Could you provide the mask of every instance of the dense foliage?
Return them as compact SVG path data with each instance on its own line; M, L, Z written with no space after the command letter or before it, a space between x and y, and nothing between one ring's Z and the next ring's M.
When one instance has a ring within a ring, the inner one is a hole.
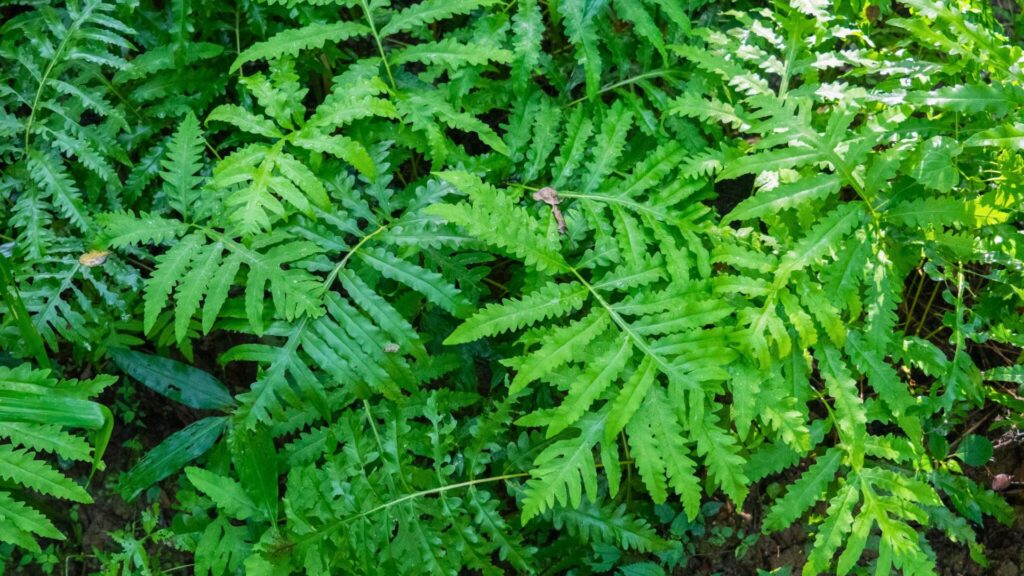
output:
M756 529L768 534L804 522L810 535L802 573L935 574L937 538L964 544L984 564L976 532L988 516L1013 521L1005 501L964 472L988 462L993 448L973 421L979 408L996 407L1016 427L1024 410L1015 388L1024 384L1024 219L1024 54L1014 32L983 2L793 0L773 3L652 0L496 0L23 1L0 7L0 239L0 559L53 570L40 545L74 535L74 520L46 497L88 503L115 418L95 397L126 407L126 391L140 384L194 416L194 422L162 439L131 468L104 475L126 501L159 502L167 513L141 512L142 536L126 527L105 550L63 550L61 563L88 554L105 574L164 571L155 548L175 549L200 574L664 573L686 568L694 529L714 502L766 509Z

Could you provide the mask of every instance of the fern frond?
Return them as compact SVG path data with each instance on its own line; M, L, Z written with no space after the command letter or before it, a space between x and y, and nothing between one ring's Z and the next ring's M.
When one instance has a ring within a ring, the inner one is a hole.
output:
M589 293L586 288L575 282L561 284L551 283L517 300L507 300L499 304L491 304L476 313L453 331L443 343L447 345L461 344L532 325L542 320L563 316L582 307Z
M795 243L793 249L784 255L777 270L776 286L789 277L791 273L804 268L825 255L859 224L863 216L863 205L857 201L844 204L827 215L808 232L808 234Z
M520 257L529 265L541 270L565 270L568 266L561 255L548 240L542 238L539 224L523 209L515 205L506 194L483 182L479 178L463 172L445 172L437 175L471 197L473 204L441 205L429 208L427 212L444 218L450 222L461 225L476 237Z
M460 294L458 289L446 283L440 274L426 270L415 264L397 257L387 251L376 248L366 248L357 253L358 257L363 261L386 277L406 285L425 296L428 300L456 316L464 315L468 303Z
M90 228L90 221L81 198L81 194L60 158L30 149L29 154L28 166L34 179L44 194L43 198L49 198L62 214L66 218L82 232L88 232Z
M0 477L19 485L25 486L42 494L83 503L91 503L92 499L85 490L52 467L44 462L34 459L31 453L24 449L15 449L9 445L0 445Z
M5 521L0 527L0 541L11 543L33 552L39 553L41 549L33 536L39 536L63 541L66 537L58 530L48 518L36 510L13 498L9 492L0 491L0 516Z
M591 161L586 164L586 174L580 190L585 193L597 190L601 183L614 167L622 153L627 135L632 125L632 113L623 106L619 101L608 110L602 122L598 145L593 149Z
M264 41L253 45L240 52L230 67L229 72L233 74L244 64L257 60L271 60L287 56L297 57L302 51L316 49L329 42L336 43L355 37L370 34L371 30L361 23L343 21L331 23L314 23L298 28L283 31Z
M588 410L595 401L614 383L625 368L634 352L629 338L623 335L618 337L607 346L601 347L597 353L600 362L594 362L584 370L582 374L571 382L566 395L561 404L550 414L547 435L552 437L576 423Z
M716 424L717 418L711 414L705 414L703 422L698 424L693 434L697 443L697 452L706 459L708 469L712 477L730 499L738 505L742 505L749 490L749 481L743 473L745 460L739 453L736 438Z
M740 202L729 214L724 217L724 221L746 220L780 212L785 209L800 207L807 203L827 198L839 191L841 182L835 175L825 174L820 174L806 178L802 178L798 181L790 184L784 184L767 191L760 192Z
M646 521L627 512L625 504L621 504L617 507L612 504L599 505L584 500L579 507L573 508L559 508L552 511L552 520L556 529L565 529L572 535L588 543L599 543L617 546L627 550L634 550L642 552L658 551L663 549L668 545Z
M625 427L634 460L646 487L650 491L652 500L658 504L667 501L667 486L671 486L674 492L682 498L684 508L689 518L696 518L700 511L701 489L695 473L696 465L689 456L690 452L683 441L685 437L682 426L671 408L671 404L660 385L650 388L638 410Z
M571 361L582 353L586 346L601 335L609 326L608 316L601 311L595 311L584 318L566 326L553 329L541 339L541 346L536 352L532 353L516 366L517 372L510 386L509 394L514 394L555 368Z
M813 546L808 556L802 572L806 575L814 575L826 571L832 563L832 558L854 526L853 510L860 500L860 494L857 484L857 477L848 478L847 484L840 488L830 501L825 521L821 524L815 537Z
M588 414L573 428L580 432L577 436L555 442L538 455L531 471L531 479L525 483L521 517L524 525L539 514L554 507L556 502L560 505L578 508L582 503L584 491L591 502L597 499L597 473L593 450L602 437L604 418L595 414Z
M588 4L582 0L570 0L559 5L558 9L564 19L564 27L569 40L576 48L577 59L584 68L586 80L586 94L589 99L594 99L599 93L603 69L603 65L598 43L598 28L596 20L601 11L590 8Z
M181 221L142 212L137 216L127 212L112 212L98 215L96 219L98 224L104 229L104 237L110 247L119 248L141 244L164 244L186 232L188 227Z
M834 481L842 461L843 452L835 447L818 457L815 461L789 488L785 496L775 502L765 518L765 529L772 531L778 531L786 528L796 521L821 498L829 484Z
M441 65L450 70L454 70L467 65L482 65L489 62L508 63L512 60L512 51L494 47L484 44L466 44L450 39L445 39L437 42L417 44L399 51L390 61L394 64L402 64L410 62L420 62L430 65Z
M185 117L172 137L168 147L166 157L162 163L163 171L159 174L166 184L165 191L181 214L187 217L190 208L197 199L197 187L202 179L196 174L202 167L202 154L204 142L199 123L195 116L189 112Z
M378 31L381 38L385 37L449 18L456 15L469 13L479 8L494 5L499 0L426 0L417 4L412 5L391 16L387 24Z

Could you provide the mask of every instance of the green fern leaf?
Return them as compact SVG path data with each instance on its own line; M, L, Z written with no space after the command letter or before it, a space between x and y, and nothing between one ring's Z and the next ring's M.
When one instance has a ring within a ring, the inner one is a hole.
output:
M155 326L159 314L166 305L171 292L184 275L196 251L202 244L202 237L198 234L190 234L182 239L164 254L158 257L156 267L145 288L143 330L148 333Z
M721 102L713 98L709 99L700 94L688 91L676 98L666 112L687 117L700 119L706 121L713 121L732 126L733 128L743 130L750 128L746 120L739 115L743 113L733 105Z
M718 179L722 180L733 179L748 174L755 174L814 163L823 160L821 153L817 149L804 147L788 147L781 149L758 153L742 157L724 168L719 174Z
M195 487L213 500L216 505L234 519L243 521L252 517L259 517L261 512L238 483L234 480L197 467L185 467L185 474Z
M66 459L89 462L93 459L91 446L82 438L66 432L59 426L47 424L36 424L5 422L0 422L0 437L9 438L14 446L21 446L39 452L46 452L54 454Z
M591 502L597 498L597 474L593 451L602 436L604 419L596 414L588 414L574 427L580 431L577 436L555 442L538 455L530 472L531 478L525 484L521 518L524 525L539 514L555 506L556 500L559 505L577 508L581 505L584 489Z
M218 242L198 248L192 256L191 270L181 278L180 286L176 293L175 319L174 326L175 337L178 342L182 342L185 338L192 318L198 309L200 301L207 290L208 284L215 276L221 266L222 260L223 243Z
M543 340L540 348L525 358L517 367L517 373L510 386L509 394L514 395L533 382L561 365L579 358L587 345L603 333L609 326L608 315L601 311L595 311L584 318L566 326L553 329Z
M1018 123L1012 123L982 131L973 135L963 143L963 147L995 147L1010 150L1020 150L1024 149L1024 124Z
M409 6L391 17L387 24L380 29L379 34L382 38L436 22L456 15L469 13L479 8L495 5L498 0L426 0L420 3Z
M82 232L88 232L90 228L90 222L79 191L60 158L56 157L33 150L28 151L28 166L34 180L44 193L44 198L49 198L60 211L63 216Z
M784 284L793 272L804 268L834 249L835 246L840 244L840 240L859 225L863 217L863 206L859 201L842 205L827 215L812 228L806 236L797 241L792 250L784 255L777 270L775 282L776 286Z
M456 316L462 316L465 312L468 302L461 295L458 289L448 284L440 274L426 270L419 266L396 257L387 251L377 248L365 248L356 254L362 260L386 277L402 283L422 294L430 301Z
M786 495L775 502L765 518L764 526L767 531L778 531L787 528L796 521L822 497L827 487L835 478L842 460L843 452L837 448L832 448L819 457L796 481L789 486Z
M449 38L440 41L413 45L397 53L390 61L394 64L404 64L410 62L421 62L428 65L441 65L449 69L454 70L467 65L483 65L489 62L504 63L511 62L513 55L511 51L482 44L465 44Z
M223 259L220 267L209 281L207 289L208 291L203 303L202 316L202 326L204 334L209 333L213 326L228 296L231 286L233 286L243 258L235 253Z
M542 56L542 45L544 33L543 16L536 0L524 0L517 3L516 12L512 19L514 62L513 60L511 76L513 80L513 87L518 96L522 96L530 85L529 79L531 75L537 68Z
M625 336L620 336L608 346L597 351L596 356L600 361L591 362L581 375L571 383L565 398L551 415L547 435L549 439L577 422L610 385L617 380L633 353L630 339Z
M840 188L840 181L835 175L825 174L820 174L815 176L801 179L794 183L781 185L773 189L760 192L740 202L723 220L727 222L738 220L745 220L761 217L767 214L777 213L788 208L795 208L805 203L824 199L838 192Z
M475 237L505 250L523 259L526 264L541 271L549 270L556 271L566 270L568 266L561 255L544 236L538 223L523 209L515 205L506 194L482 182L478 177L462 172L442 172L438 176L469 196L473 205L436 205L429 208L425 212L444 218L448 221L464 227Z
M425 357L426 351L419 335L409 322L390 304L373 290L357 275L348 270L343 270L338 274L346 293L361 308L404 350L419 358Z
M283 135L273 121L261 115L251 112L243 107L231 104L222 104L216 108L207 116L206 123L213 122L221 122L230 124L245 132L274 139L282 139Z
M883 361L884 355L866 345L861 333L853 331L846 336L846 350L859 370L868 377L868 381L879 397L888 407L906 432L909 438L915 441L922 441L921 423L908 413L916 403L906 384L901 381L896 371Z
M641 552L661 551L669 546L646 521L627 512L626 504L621 504L617 507L611 504L601 506L584 500L578 508L556 509L552 514L553 524L557 530L566 529L570 535L579 537L582 541L588 543L613 545L626 550L635 550Z
M697 441L698 454L705 458L711 475L729 498L738 506L742 506L748 492L750 483L743 472L745 459L737 453L738 449L735 438L716 424L717 417L711 414L705 414L704 420L695 430L694 435Z
M695 474L696 465L689 456L689 451L684 442L684 431L671 407L671 403L661 386L651 388L639 409L625 427L636 466L655 503L666 502L668 484L682 499L685 511L690 519L695 519L700 512L701 491L700 484Z
M595 20L601 9L593 9L586 0L569 0L560 4L557 9L563 17L564 27L569 40L576 48L577 59L582 65L585 72L587 97L593 100L599 94L603 66L598 44L599 29Z
M65 536L42 514L36 510L13 498L9 492L0 491L0 518L4 519L0 529L0 541L8 542L37 553L41 550L33 535L60 540L64 540Z
M231 65L229 73L234 74L243 64L256 60L270 60L288 56L298 56L301 51L321 48L327 42L337 43L355 37L370 34L371 30L363 24L351 22L335 22L333 23L315 23L299 28L292 29L281 32L267 40L253 45L240 53Z
M604 439L606 443L612 442L633 418L643 402L656 379L657 371L653 359L646 355L611 403L607 419Z
M994 84L990 85L968 85L946 86L930 92L911 92L906 95L906 101L915 104L920 104L939 107L969 113L977 113L989 110L998 115L1004 114L1011 105L1024 103L1024 92L1018 86Z
M199 123L195 116L190 112L182 121L170 142L165 160L161 164L164 170L159 174L166 184L165 191L175 204L175 208L185 216L197 197L196 188L202 180L196 173L202 168L202 154L204 142Z
M566 135L557 158L552 169L553 180L551 185L557 189L563 187L576 170L584 158L588 143L593 132L593 121L584 113L584 109L581 107L576 109L569 118L566 128Z
M17 485L22 485L43 494L83 503L91 503L92 499L83 488L46 463L33 458L32 452L22 449L15 449L9 445L0 445L0 477L13 482Z
M581 192L588 193L597 190L602 182L612 170L622 153L628 133L632 125L632 113L623 106L621 101L617 101L609 110L603 120L597 146L593 151L591 161L586 164L586 176L581 187Z
M836 424L842 436L842 446L850 454L850 463L855 470L859 469L863 463L864 447L866 435L865 427L867 420L866 412L855 382L851 376L838 350L829 345L819 349L817 354L819 370L823 377L829 394L834 400L837 419Z
M563 316L582 307L589 293L586 288L575 282L561 284L550 283L518 300L506 300L499 304L491 304L480 310L453 331L443 343L449 345L462 344L486 337L532 325L543 320Z
M178 220L142 212L137 217L129 212L111 212L98 215L96 219L105 232L104 237L110 247L117 248L142 244L164 244L176 238L187 231L187 225Z
M859 501L860 494L857 488L856 477L837 491L836 495L831 499L826 518L819 528L812 547L802 571L803 576L815 576L829 569L832 562L832 558L841 545L854 525L853 509Z

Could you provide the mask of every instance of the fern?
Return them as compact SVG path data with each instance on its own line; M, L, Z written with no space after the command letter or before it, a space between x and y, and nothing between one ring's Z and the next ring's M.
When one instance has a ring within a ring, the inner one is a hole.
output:
M83 487L41 458L46 452L62 458L99 463L112 429L112 416L107 408L85 399L95 395L115 381L113 377L102 376L90 381L76 382L61 382L51 377L49 370L33 370L27 363L15 368L0 367L0 436L9 442L0 445L0 461L3 465L0 475L5 481L5 490L0 491L0 515L4 520L0 540L16 545L33 552L42 553L37 538L65 539L65 535L38 509L25 502L23 494L27 491L75 502L91 503L92 499ZM69 430L83 428L97 432L93 446Z
M1 243L0 366L28 356L71 373L96 374L113 364L161 396L116 392L129 437L165 399L216 412L172 433L118 482L123 496L148 502L162 481L160 505L94 553L104 572L161 573L166 543L190 555L199 574L678 572L720 523L707 501L727 498L737 513L756 505L769 512L749 529L770 533L802 522L809 537L802 573L937 573L944 555L922 536L934 529L967 546L980 563L986 514L1007 522L1009 507L964 471L990 459L988 430L969 426L978 409L1002 411L1000 423L1020 427L1020 402L1003 389L1019 380L1021 252L1020 48L985 7L912 0L893 7L797 0L764 6L662 1L556 2L312 0L124 4L90 1L4 7L0 41ZM1 539L20 548L10 564L44 563L36 537L59 538L74 518L45 517L45 498L85 504L103 484L84 485L49 458L98 464L113 420L92 398L111 380L59 382L26 368L0 368Z

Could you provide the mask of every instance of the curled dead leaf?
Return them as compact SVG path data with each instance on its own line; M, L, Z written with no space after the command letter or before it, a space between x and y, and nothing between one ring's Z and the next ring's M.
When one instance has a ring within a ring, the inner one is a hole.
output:
M550 206L557 223L559 232L563 234L566 232L566 224L562 214L558 206L560 199L556 190L550 187L544 187L537 191L532 195L533 199L546 203Z

